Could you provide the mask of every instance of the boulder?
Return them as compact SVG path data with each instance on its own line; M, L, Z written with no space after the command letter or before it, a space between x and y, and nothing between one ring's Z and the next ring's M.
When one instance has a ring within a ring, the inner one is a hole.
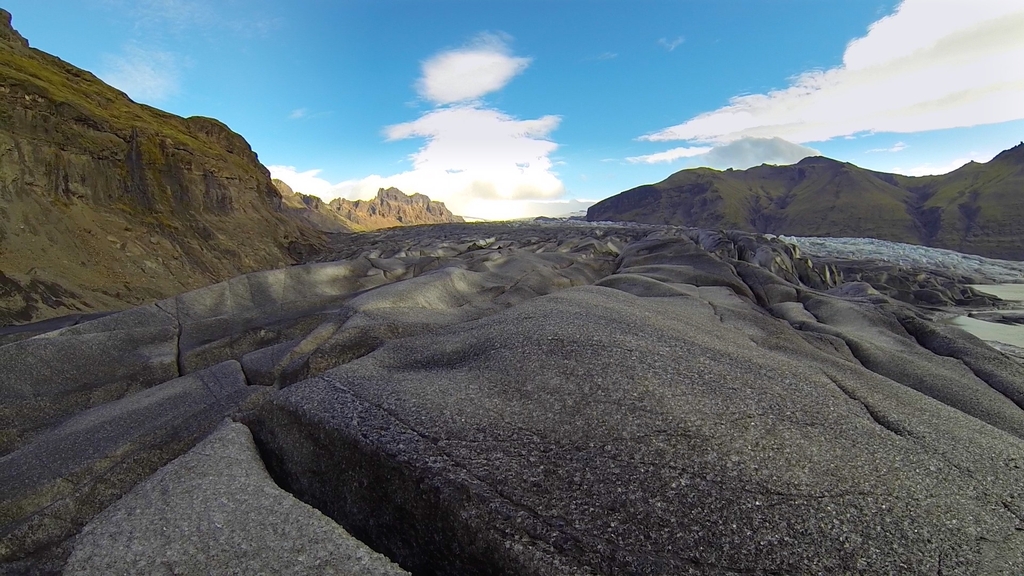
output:
M268 475L246 426L228 421L197 446L156 472L95 518L80 532L63 573L70 576L167 573L181 575L273 574L367 576L408 574L345 532L338 524L278 487Z
M209 433L258 389L247 386L238 362L228 361L205 370L137 392L127 397L80 412L13 452L0 458L0 564L44 567L60 561L65 550L53 547L77 532L87 521L160 467L189 449Z
M78 324L0 347L0 456L16 450L41 429L77 412L124 397L178 376L178 325L174 318L153 304Z
M619 290L586 286L535 298L497 314L437 333L391 341L371 354L275 393L267 403L245 417L278 484L340 523L349 532L415 574L469 574L937 573L1014 574L1024 570L1024 441L904 385L810 345L788 324L761 312L726 288L701 288L700 296L640 297Z

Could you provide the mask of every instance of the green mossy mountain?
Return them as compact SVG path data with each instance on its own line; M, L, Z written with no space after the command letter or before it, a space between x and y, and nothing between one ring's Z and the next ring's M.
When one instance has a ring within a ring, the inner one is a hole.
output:
M217 120L201 117L182 118L138 103L90 73L31 47L10 25L10 14L0 9L0 325L26 322L71 313L118 309L166 297L252 271L288 265L323 240L319 232L282 212L282 199L265 168L244 139Z
M745 170L688 169L675 173L660 183L637 187L597 203L588 210L588 221L630 221L804 236L867 237L950 249L989 257L1024 260L1024 142L983 164L972 162L946 175L913 177L877 172L823 157L810 157L788 166L763 165Z

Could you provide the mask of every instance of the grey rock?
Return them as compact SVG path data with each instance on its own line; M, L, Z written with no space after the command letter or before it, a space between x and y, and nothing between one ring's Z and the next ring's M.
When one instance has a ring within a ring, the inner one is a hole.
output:
M250 574L343 575L358 576L407 574L395 565L345 532L339 525L278 487L267 473L245 425L227 421L208 438L148 478L90 522L76 539L73 551L64 570L65 575L99 575L168 573L181 575Z
M1024 569L1023 441L903 385L807 344L789 324L762 312L727 288L701 288L700 297L638 298L619 290L584 286L533 299L494 315L433 334L392 341L366 356L278 392L246 420L267 457L268 467L283 486L413 573L468 574L934 573L938 568L951 573L1014 574Z
M253 428L261 455L277 484L414 573L457 574L676 573L1023 573L1024 526L1020 487L1024 482L1024 375L1018 362L955 329L931 323L937 312L895 301L916 290L932 290L957 302L977 301L963 278L853 262L837 264L808 259L793 245L751 234L666 227L534 223L442 226L334 236L318 257L328 261L244 276L164 301L0 347L0 434L11 451L0 460L0 572L56 572L71 552L79 528L163 464L188 450L232 411ZM284 515L307 527L317 515L278 492L238 487L267 484L234 428L210 441L221 461L197 451L111 510L82 541L75 566L102 572L104 549L117 566L168 557L185 570L206 555L224 567L237 560L229 549L267 527L257 522L234 535L214 534L195 511L219 510L239 524L264 502L288 502ZM298 549L295 540L285 536L268 548L268 567ZM114 544L145 533L157 555ZM150 531L158 514L176 527L178 539ZM246 496L227 506L206 497L236 489ZM294 563L315 571L320 549Z
M905 330L899 319L906 314L883 298L875 303L844 300L823 295L804 293L802 302L806 308L818 321L799 325L802 330L823 333L843 339L859 362L872 371L898 382L1020 438L1024 438L1024 411L1011 398L997 390L968 367L960 358L937 354L921 346L916 338ZM1016 389L1024 384L1018 381Z
M38 431L76 412L116 400L178 376L177 355L178 326L174 318L151 304L47 333L0 347L0 455L7 454L22 445Z
M48 548L71 536L92 517L154 471L193 446L257 390L246 385L240 366L236 361L228 361L201 372L175 379L77 414L0 459L0 563L23 561L51 562Z

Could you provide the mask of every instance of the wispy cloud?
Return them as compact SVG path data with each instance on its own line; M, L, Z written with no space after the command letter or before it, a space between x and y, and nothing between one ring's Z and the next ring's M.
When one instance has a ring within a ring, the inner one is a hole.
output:
M438 105L474 100L500 89L529 66L531 59L512 56L505 37L483 32L464 47L439 53L426 60L422 66L422 75L416 85L418 93L425 99Z
M210 24L215 20L216 14L212 6L208 3L195 0L137 0L132 2L133 12L142 23L147 25L170 26L180 28L190 28Z
M597 60L609 60L614 59L618 57L618 53L609 52L605 52L594 58Z
M711 151L713 147L678 147L666 151L653 154L626 158L627 162L635 164L640 163L652 164L661 163L666 163L683 158L689 158L699 156L707 153Z
M911 176L917 176L940 175L949 173L961 167L970 162L989 162L995 155L994 153L984 154L972 151L966 157L959 157L949 161L936 164L928 163L907 168L899 167L892 168L889 172Z
M255 36L266 36L280 25L279 19L266 17L252 11L238 9L245 3L232 3L231 10L218 10L216 3L203 0L104 0L105 4L130 18L137 29L150 37L155 33L169 32L175 34L187 33L194 34L198 29L208 34L215 33L222 34L226 31L238 36L248 37Z
M288 118L293 120L302 119L307 117L309 112L307 108L299 108L292 111L288 116Z
M125 92L135 100L148 103L160 103L177 94L180 89L179 79L180 67L176 56L168 52L146 50L134 44L128 44L119 55L105 55L98 76L111 85Z
M626 158L629 163L667 163L686 158L686 166L704 166L721 169L728 168L743 169L763 164L793 164L806 157L820 155L819 151L778 138L744 138L721 146L707 147L681 147L650 155Z
M908 145L901 141L896 143L892 147L886 148L876 148L867 150L866 153L892 153L899 152L909 147Z
M842 65L826 70L811 70L795 77L788 88L765 93L733 97L727 106L696 116L681 124L651 133L642 139L653 141L684 141L703 144L723 144L746 137L781 137L794 142L819 142L864 131L904 133L995 123L1024 118L1024 48L1024 3L1012 1L938 2L930 0L903 0L894 13L872 24L864 37L853 40L846 48Z
M677 47L681 45L685 42L685 38L683 36L679 36L673 39L661 38L657 41L658 45L664 48L669 52L674 51Z

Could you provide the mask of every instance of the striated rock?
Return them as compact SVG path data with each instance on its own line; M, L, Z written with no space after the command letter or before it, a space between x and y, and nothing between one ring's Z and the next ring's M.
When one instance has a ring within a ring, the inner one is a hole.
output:
M220 421L257 390L247 387L239 363L230 361L198 373L173 380L79 413L38 436L15 451L0 458L0 562L44 566L61 563L67 552L58 545L77 532L84 524L140 481L185 451L212 431Z
M92 74L32 48L8 25L9 13L0 14L0 221L0 326L68 314L115 310L164 298L245 273L295 263L288 248L294 244L318 246L323 239L315 230L281 213L281 196L246 141L217 120L202 117L182 118L136 103Z
M399 227L370 233L333 235L312 263L250 274L141 307L0 346L0 375L7 418L0 427L11 451L0 458L0 572L146 573L168 565L178 572L257 572L394 569L347 538L349 534L409 572L427 574L1022 573L1024 567L1024 365L952 326L934 323L940 313L891 298L864 281L843 282L858 273L855 263L821 263L786 242L749 233L654 226L533 223ZM152 473L200 442L227 415L250 429L235 423L151 477ZM962 289L954 269L949 269L950 291ZM32 356L47 358L34 374Z
M597 203L588 210L587 221L625 221L740 230L800 236L865 237L938 247L996 258L1024 260L1024 247L1019 240L1024 232L1024 198L1018 193L1024 182L1024 142L983 164L971 162L943 176L912 177L876 172L823 157L806 158L791 166L763 165L749 169L720 171L708 168L685 169L656 184L637 187Z
M163 571L175 574L287 574L371 576L407 574L399 568L346 533L339 525L278 487L267 473L246 426L228 422L190 451L164 467L90 522L75 541L73 552L63 573L69 575L145 574Z
M0 347L0 455L13 451L35 433L77 412L119 399L179 376L178 361L178 325L175 319L155 306L149 305L58 330Z
M1024 478L1024 441L847 360L808 345L788 325L766 316L724 287L699 288L697 296L639 297L611 288L583 287L533 299L496 315L439 334L395 340L372 354L282 391L248 420L279 483L415 574L486 574L933 573L941 559L944 571L1009 574L1024 568L1024 538L1019 484Z

